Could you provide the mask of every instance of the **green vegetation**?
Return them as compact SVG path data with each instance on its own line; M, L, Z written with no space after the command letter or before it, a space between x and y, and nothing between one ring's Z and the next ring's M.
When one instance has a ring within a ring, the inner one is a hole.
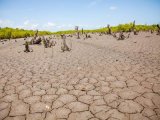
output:
M7 28L0 28L0 39L7 39L14 38L12 39L18 38L29 37L34 36L35 32L36 31L30 30L18 29L17 27L16 29L5 27ZM39 31L39 35L47 35L54 34L52 32L44 31Z
M132 28L133 24L134 23L131 23L127 24L119 24L121 25L111 27L111 31L114 32L118 32L122 31L127 32ZM157 26L155 25L136 25L135 28L137 31L144 31L155 30L156 31L157 30ZM96 33L104 32L108 32L108 28L106 27L102 28L93 30L84 30L85 33L89 33L94 32L92 33L98 32ZM69 30L67 31L59 31L54 34L72 34L76 32L75 30Z
M5 27L7 28L0 28L0 39L18 38L29 37L34 36L35 32L36 31L30 30L18 29L17 27L16 29ZM114 32L124 31L125 32L129 31L131 29L133 25L133 23L128 23L130 24L119 24L121 25L111 27L111 31ZM39 34L40 36L45 35L49 35L54 34L58 35L63 34L73 34L77 32L74 30L67 30L65 31L52 32L44 31L39 31ZM155 25L136 25L135 28L138 31L144 31L153 30L157 30L157 26ZM85 33L89 33L91 32L95 33L96 32L108 32L108 28L106 27L104 28L103 28L92 30L84 30Z

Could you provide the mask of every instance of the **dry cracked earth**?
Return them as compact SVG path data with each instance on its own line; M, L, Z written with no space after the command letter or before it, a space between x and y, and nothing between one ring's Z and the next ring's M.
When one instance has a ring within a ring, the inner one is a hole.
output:
M142 32L135 36L133 35L128 39L122 41L118 41L111 36L106 35L100 36L91 34L91 38L85 40L81 37L78 41L75 37L67 37L67 43L72 47L72 51L68 52L61 52L60 47L61 43L59 38L54 39L57 43L56 47L44 49L43 45L38 45L30 46L35 51L28 53L23 53L24 47L23 43L26 42L22 39L18 39L16 43L14 40L3 43L5 44L0 43L0 120L160 120L160 36L153 34Z

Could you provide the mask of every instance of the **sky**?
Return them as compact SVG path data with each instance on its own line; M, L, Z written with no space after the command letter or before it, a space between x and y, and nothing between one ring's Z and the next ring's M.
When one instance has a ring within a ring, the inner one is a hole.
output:
M35 30L35 29L52 31L69 30L75 29L75 26L79 26L79 28L90 29L94 29L98 28L105 27L109 24L113 26L120 24L129 23L135 20L137 24L160 24L160 0L0 0L0 27L11 27L16 28L31 29Z

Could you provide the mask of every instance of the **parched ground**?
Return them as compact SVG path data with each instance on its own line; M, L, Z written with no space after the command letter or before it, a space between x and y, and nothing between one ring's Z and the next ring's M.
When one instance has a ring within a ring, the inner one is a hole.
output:
M148 33L141 33L136 36L133 35L128 39L122 41L118 41L112 37L105 35L102 36L90 34L92 38L84 40L82 37L78 41L75 37L71 38L67 37L67 42L70 47L72 44L72 51L62 53L60 50L60 40L56 39L57 43L52 52L52 48L45 49L42 45L38 46L38 45L31 46L34 51L30 53L24 53L23 39L18 39L17 42L11 40L10 42L0 43L0 120L160 120L160 36Z

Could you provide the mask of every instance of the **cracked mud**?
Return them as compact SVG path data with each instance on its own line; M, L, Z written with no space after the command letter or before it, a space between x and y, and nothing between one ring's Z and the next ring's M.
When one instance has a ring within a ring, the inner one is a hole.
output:
M143 32L136 36L132 35L129 39L122 41L116 41L113 37L105 35L99 36L95 34L91 34L92 38L84 40L83 38L77 40L76 37L67 37L68 44L72 43L72 51L62 53L60 50L60 41L56 37L57 44L53 49L53 57L52 54L52 49L50 48L44 50L43 46L31 46L34 51L30 53L24 53L23 39L16 40L18 42L9 41L4 44L0 44L0 120L160 120L160 37L153 34ZM144 37L149 35L151 37Z

